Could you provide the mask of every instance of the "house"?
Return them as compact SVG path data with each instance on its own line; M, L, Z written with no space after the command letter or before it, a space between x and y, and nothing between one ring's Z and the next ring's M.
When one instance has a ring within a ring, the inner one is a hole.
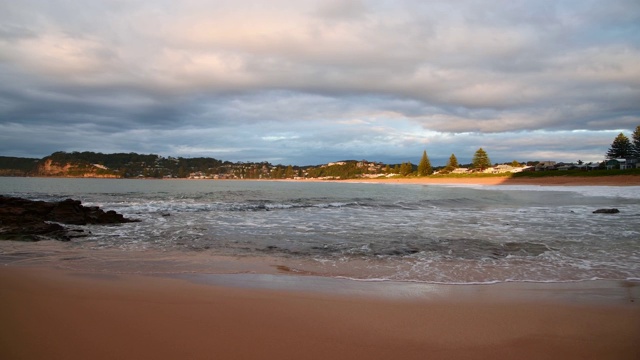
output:
M600 168L600 163L591 163L587 165L587 171L596 170Z
M492 172L497 173L503 173L512 172L514 168L515 167L513 167L509 165L504 165L504 164L502 165L498 165L493 168L495 170Z
M535 168L535 171L556 170L555 169L556 162L554 161L542 161L537 164Z
M635 158L621 158L617 159L608 159L605 164L607 170L616 169L625 170L627 169L640 168L640 161Z
M571 163L558 163L554 165L554 167L556 170L567 171L573 169L577 167L573 164Z

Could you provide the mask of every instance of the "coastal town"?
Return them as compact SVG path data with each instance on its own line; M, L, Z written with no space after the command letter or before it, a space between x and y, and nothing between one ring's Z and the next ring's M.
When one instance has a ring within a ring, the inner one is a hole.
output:
M378 162L363 160L351 160L339 161L313 166L274 165L267 162L255 163L240 163L224 162L213 159L201 159L167 158L156 155L140 155L144 160L127 162L118 167L111 167L101 163L90 163L83 158L96 153L65 153L65 161L55 161L62 153L57 153L42 159L25 159L28 166L22 165L18 166L15 158L11 158L13 162L8 162L6 157L0 157L0 175L7 176L93 177L106 178L146 178L214 180L231 179L293 179L297 180L310 179L327 180L364 178L368 179L406 177L418 176L418 165L408 162L401 164L385 164ZM626 158L604 159L599 162L558 162L550 160L493 164L481 169L471 164L457 164L453 167L443 166L432 168L428 175L433 176L458 176L484 174L513 174L529 172L627 170L640 168L640 163L637 158Z
M417 165L410 161L398 164L387 164L380 162L364 160L344 160L318 165L303 166L274 164L267 162L230 162L207 157L190 158L176 157L165 157L154 154L121 153L107 154L92 152L56 152L41 159L0 156L0 176L86 177L113 178L201 179L290 179L301 180L306 179L327 180L364 179L437 176L498 175L534 172L561 172L565 171L588 172L609 170L632 171L640 168L640 125L632 132L631 139L622 132L617 136L601 161L584 162L580 160L573 162L564 162L545 159L536 161L495 163L491 162L489 155L481 146L473 155L471 163L465 164L459 163L455 154L451 154L446 165L433 167L425 149Z

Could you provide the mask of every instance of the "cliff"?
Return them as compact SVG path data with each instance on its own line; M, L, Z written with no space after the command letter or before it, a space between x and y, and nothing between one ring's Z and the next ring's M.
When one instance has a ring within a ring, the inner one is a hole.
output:
M55 162L51 159L46 159L46 158L38 164L37 171L37 176L68 177L78 177L101 178L115 178L119 177L111 172L103 166L79 162L81 163L59 163Z

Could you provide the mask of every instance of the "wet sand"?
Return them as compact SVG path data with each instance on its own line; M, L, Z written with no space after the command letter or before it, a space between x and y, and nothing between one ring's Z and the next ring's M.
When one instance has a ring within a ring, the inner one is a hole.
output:
M205 281L187 276L179 277L105 274L67 271L45 268L1 266L0 275L0 359L403 359L640 359L640 312L637 283L608 282L586 292L581 285L541 284L531 287L521 284L431 287L433 297L418 293L408 297L387 297L338 291L309 290L317 279L301 277L294 278L308 287L260 288L240 276L230 281ZM384 284L375 284L374 292L385 292ZM334 286L349 287L349 282L341 281ZM574 296L555 296L562 293Z

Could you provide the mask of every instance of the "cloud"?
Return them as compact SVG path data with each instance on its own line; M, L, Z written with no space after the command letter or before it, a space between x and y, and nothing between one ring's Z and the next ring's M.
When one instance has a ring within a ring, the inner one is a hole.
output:
M86 150L141 151L216 156L232 160L258 160L259 155L285 162L308 163L354 157L406 158L425 147L439 146L454 138L459 148L473 148L486 139L528 139L539 132L566 148L565 135L575 130L586 130L578 135L597 138L592 153L600 155L609 143L609 130L629 130L640 124L640 36L640 4L631 0L604 2L564 1L501 1L489 4L475 1L266 1L112 1L56 2L29 0L0 4L0 129L6 130L0 153L45 155L50 151L69 149ZM534 136L543 149L529 151L547 151L567 157L589 152L574 145L564 151ZM28 141L34 138L61 135L56 126L68 133L66 141ZM447 158L455 149L452 144L428 153ZM24 140L14 142L7 134Z

